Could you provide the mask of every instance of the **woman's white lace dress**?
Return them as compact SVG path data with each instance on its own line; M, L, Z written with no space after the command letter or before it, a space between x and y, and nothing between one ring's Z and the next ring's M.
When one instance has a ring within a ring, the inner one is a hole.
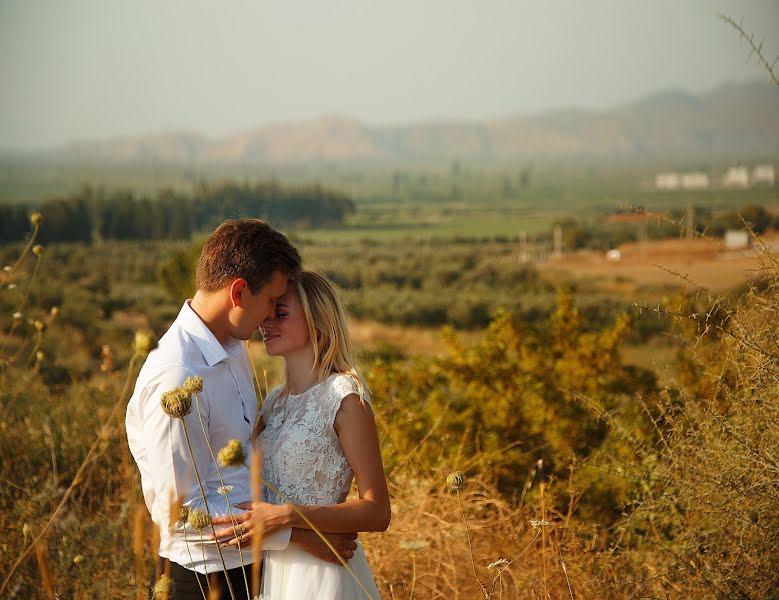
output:
M280 398L280 388L275 388L269 393L262 410L265 427L258 439L263 458L263 478L286 495L294 503L304 505L331 505L343 502L347 497L353 476L334 429L334 419L344 397L353 393L359 394L357 382L347 375L332 375L323 382L298 395L291 394L285 399ZM263 594L272 600L364 600L367 596L344 567L320 560L290 544L286 550L265 552L263 572ZM373 599L379 600L379 595L360 542L349 564ZM266 501L280 505L284 500L266 487Z

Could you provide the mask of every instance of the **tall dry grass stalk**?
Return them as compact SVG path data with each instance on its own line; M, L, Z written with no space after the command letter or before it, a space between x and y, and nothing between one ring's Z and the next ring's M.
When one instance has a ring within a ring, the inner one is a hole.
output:
M252 560L251 570L252 582L250 599L260 595L260 579L262 559L262 544L264 531L261 526L254 533L252 540ZM262 470L262 458L259 451L255 450L251 456L250 474L251 494L253 502L259 502L261 498Z
M35 545L35 549L36 557L45 595L48 600L56 600L55 583L51 572L48 554L48 545L45 538L39 540Z
M0 598L7 588L14 574L19 566L29 555L38 543L46 534L62 511L68 500L76 488L82 481L86 470L101 443L101 436L98 434L88 451L83 461L79 467L71 483L65 491L59 503L42 529L29 546L25 548L6 574L0 587ZM105 429L116 416L119 408L124 406L131 383L134 377L136 363L142 355L137 348L130 361L124 386L120 395L103 425Z
M136 600L144 600L146 593L146 588L143 569L144 561L144 551L146 532L147 511L145 505L139 503L135 508L133 520L133 552L135 559Z

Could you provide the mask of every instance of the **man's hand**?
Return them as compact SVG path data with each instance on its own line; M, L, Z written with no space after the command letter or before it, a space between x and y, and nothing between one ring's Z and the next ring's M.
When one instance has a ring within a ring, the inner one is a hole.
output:
M314 531L303 529L293 528L289 543L293 543L303 550L315 557L328 562L340 565L342 564L325 543ZM357 547L356 541L357 533L339 534L326 533L324 535L345 561L351 559Z

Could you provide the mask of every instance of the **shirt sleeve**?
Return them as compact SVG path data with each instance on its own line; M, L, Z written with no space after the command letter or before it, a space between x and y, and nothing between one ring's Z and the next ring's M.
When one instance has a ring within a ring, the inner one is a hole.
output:
M192 510L198 508L208 512L212 517L228 514L229 510L227 498L208 486L208 475L214 466L209 445L202 429L208 430L209 406L206 390L199 395L196 402L193 396L191 412L182 419L171 417L163 411L159 401L164 393L182 385L189 373L182 367L169 367L151 380L141 392L139 400L140 412L143 424L144 453L147 458L155 497L154 519L161 527L170 524L170 509L178 502ZM248 479L248 470L245 466L229 470L227 484ZM248 499L231 497L229 502L238 502ZM219 449L211 449L216 453Z

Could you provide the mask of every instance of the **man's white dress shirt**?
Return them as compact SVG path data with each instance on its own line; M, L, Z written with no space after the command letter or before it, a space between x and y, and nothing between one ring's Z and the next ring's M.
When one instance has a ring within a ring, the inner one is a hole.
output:
M198 396L199 412L215 456L232 438L244 444L248 465L251 449L248 442L257 413L257 401L247 356L241 341L232 339L223 347L186 301L175 321L148 357L139 374L134 392L127 406L126 427L130 449L140 470L144 498L153 520L160 528L160 556L201 573L208 573L223 569L215 545L199 545L199 535L188 534L189 552L179 523L169 532L171 498L182 498L182 503L192 509L205 507L180 419L170 417L161 409L160 398L163 393L183 384L187 376L203 377L203 390ZM192 412L184 418L196 467L201 478L212 517L228 514L228 502L217 490L222 484L207 445L197 413L198 406L193 396ZM233 468L220 466L224 484L234 486L229 495L229 503L234 505L251 499L249 469L246 465ZM286 529L264 538L263 548L277 550L287 548L292 530ZM240 566L239 551L233 548L221 548L227 569ZM244 551L244 564L252 562L251 552ZM234 515L241 510L233 508Z

